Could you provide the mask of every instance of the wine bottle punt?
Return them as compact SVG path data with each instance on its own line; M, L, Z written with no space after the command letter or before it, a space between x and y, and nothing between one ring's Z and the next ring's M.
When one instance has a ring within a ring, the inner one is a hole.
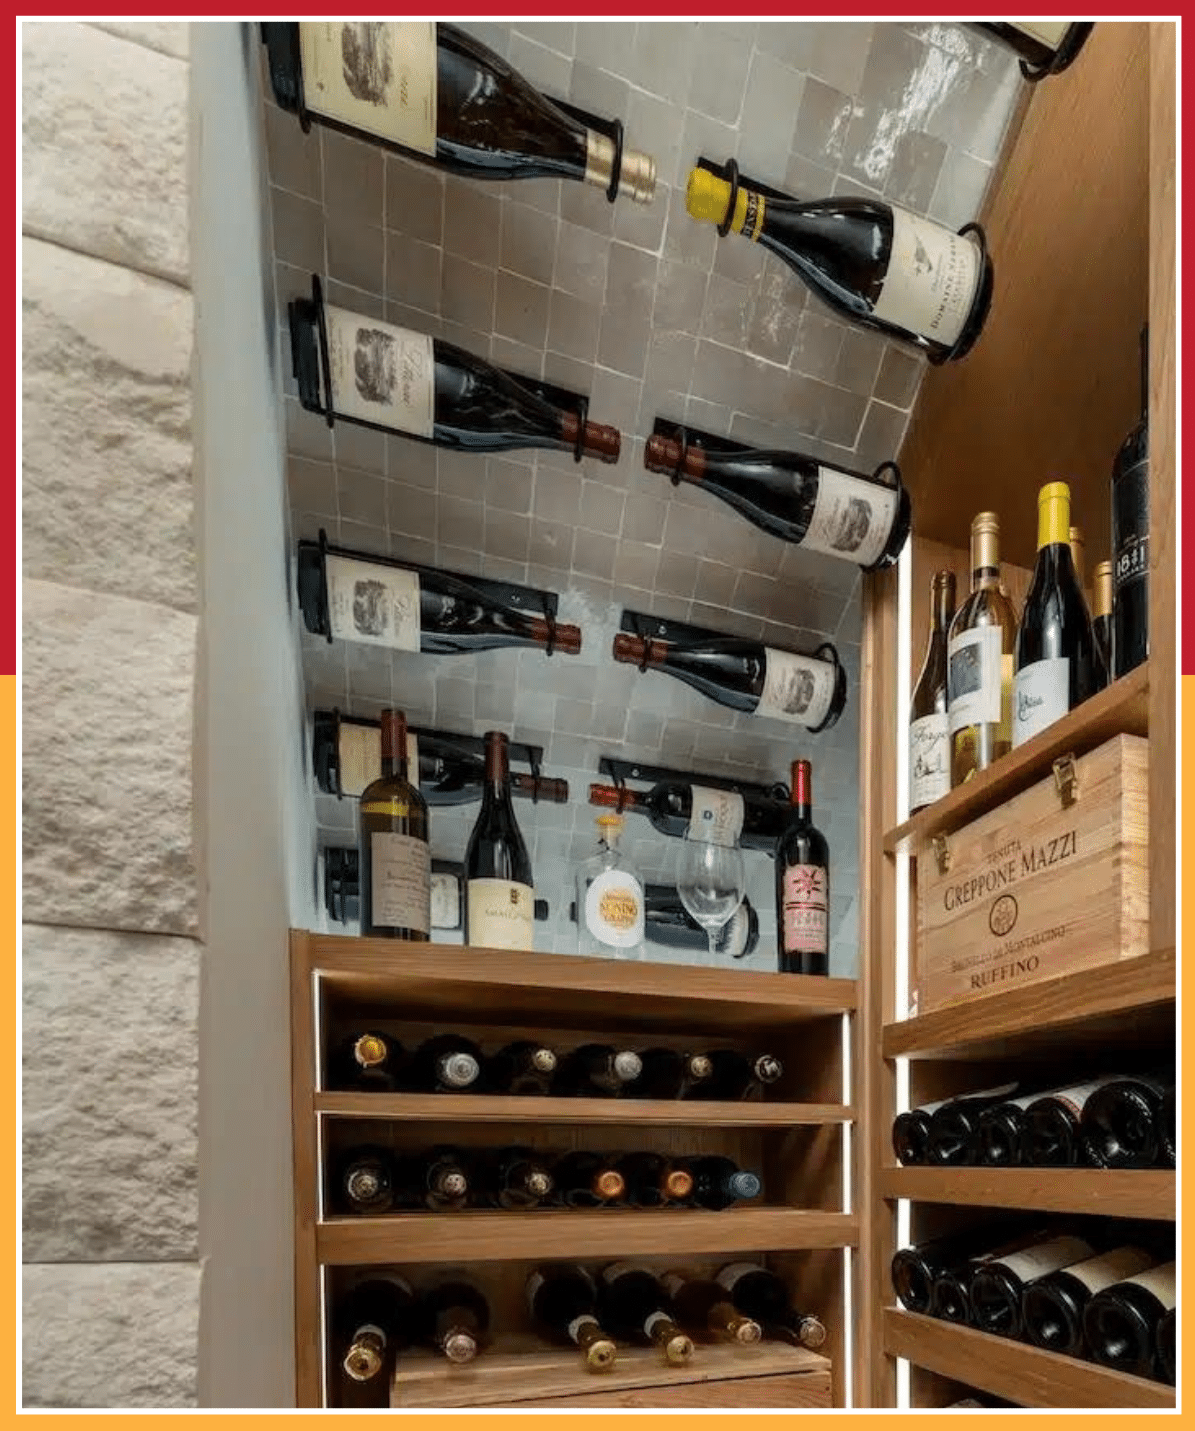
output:
M340 1365L347 1376L354 1382L369 1382L392 1365L396 1353L412 1343L416 1336L416 1302L412 1290L404 1279L392 1273L374 1273L354 1284L335 1305L334 1316L335 1337L340 1349Z
M787 806L771 797L679 782L659 782L648 793L596 783L589 786L589 804L643 814L660 833L682 839L690 833L720 842L773 853L787 819Z
M898 1114L894 1120L892 1131L892 1143L894 1154L903 1166L919 1166L929 1163L928 1144L931 1119L934 1112L948 1100L935 1102L921 1105Z
M1078 1236L1063 1235L1040 1240L1033 1245L1003 1257L985 1259L971 1280L970 1293L972 1323L977 1329L1008 1338L1020 1337L1022 1326L1022 1301L1027 1287L1041 1278L1092 1258L1096 1251L1088 1242Z
M955 575L949 569L934 573L931 585L930 632L923 664L912 696L909 730L909 812L913 814L949 793L951 785L950 738L948 711L948 640L955 607Z
M508 739L503 733L492 731L486 733L486 785L482 803L466 849L466 903L465 942L475 946L512 950L534 949L534 885L530 857L514 814L510 793Z
M526 1285L527 1303L533 1322L550 1340L575 1345L581 1350L587 1372L606 1371L615 1364L617 1354L614 1342L603 1330L597 1317L597 1288L592 1276L582 1266L572 1264L561 1266L542 1266L532 1273Z
M872 570L884 569L896 563L909 535L912 506L905 488L823 463L798 452L765 450L718 453L656 433L645 441L645 469L685 481L718 498L760 529L786 542Z
M1176 1356L1177 1348L1176 1307L1171 1307L1164 1314L1158 1324L1156 1335L1156 1348L1158 1368L1161 1379L1171 1385L1176 1385Z
M609 1159L589 1150L574 1150L563 1155L553 1166L554 1200L559 1205L569 1207L598 1207L621 1200L625 1193L625 1181Z
M402 1045L387 1034L372 1029L352 1034L340 1043L331 1060L331 1086L338 1089L380 1092L391 1092L400 1088L406 1061Z
M399 1192L393 1157L389 1149L375 1145L362 1145L347 1150L340 1158L333 1188L333 1199L339 1211L362 1216L380 1215L391 1209Z
M791 807L784 831L777 844L775 859L776 916L779 933L779 971L785 973L828 975L829 969L830 858L827 841L811 820L811 763L806 760L796 760L791 766Z
M1115 677L1125 676L1148 658L1150 647L1149 633L1150 527L1148 409L1149 376L1148 329L1142 329L1140 349L1141 374L1141 419L1125 440L1114 461L1112 473L1111 512L1114 593L1113 610L1113 656Z
M705 1053L685 1054L671 1048L653 1047L640 1052L642 1071L626 1088L626 1097L659 1100L672 1100L686 1096L694 1086L713 1075L713 1064Z
M1092 627L1098 660L1100 687L1108 684L1113 677L1113 575L1111 562L1100 562L1095 567L1093 573Z
M1083 1328L1083 1313L1090 1299L1105 1288L1154 1265L1155 1259L1143 1249L1127 1246L1102 1254L1041 1278L1026 1287L1022 1301L1022 1320L1025 1339L1044 1349L1075 1357L1082 1357L1086 1349Z
M709 1051L708 1056L712 1066L712 1075L687 1091L685 1096L697 1100L722 1101L742 1101L762 1098L767 1088L777 1083L783 1075L783 1065L776 1056L766 1053L750 1056L733 1049L718 1049Z
M584 1044L571 1051L561 1059L552 1087L553 1094L560 1096L583 1097L610 1097L625 1096L626 1090L642 1072L640 1055L630 1050L605 1044Z
M1170 1262L1135 1274L1101 1291L1091 1298L1084 1311L1084 1336L1092 1358L1100 1364L1141 1378L1154 1375L1158 1329L1166 1314L1177 1306L1176 1263Z
M628 1262L619 1262L603 1268L599 1284L599 1302L603 1322L617 1336L657 1346L668 1364L685 1365L693 1355L693 1342L676 1324L668 1296L656 1277L648 1270Z
M548 1095L559 1061L555 1050L534 1040L519 1040L507 1044L488 1060L485 1080L488 1091L505 1095Z
M306 114L328 127L366 137L408 157L477 180L505 180L548 177L579 181L644 204L654 197L655 164L649 155L624 147L618 167L614 140L542 94L505 60L473 36L447 22L270 22L263 25L275 98L281 107Z
M424 1041L417 1049L411 1062L411 1079L412 1091L458 1093L476 1090L483 1064L483 1056L477 1044L461 1035L441 1034Z
M974 1255L976 1238L973 1231L898 1249L893 1257L890 1272L893 1289L901 1305L908 1310L922 1314L930 1314L933 1303L935 1279L946 1272L964 1265Z
M490 1307L484 1293L464 1276L452 1275L424 1292L420 1305L423 1339L454 1364L464 1364L474 1360L485 1343L490 1323Z
M736 1308L759 1323L766 1334L776 1335L813 1349L823 1344L826 1337L825 1327L816 1316L800 1313L794 1306L786 1284L778 1275L757 1263L741 1262L729 1264L721 1268L716 1279L720 1287L729 1294Z
M660 671L679 680L719 704L739 712L800 725L816 734L835 725L845 706L847 694L846 670L835 660L781 650L744 638L712 635L701 641L670 643L620 632L614 636L612 654L617 662Z
M978 1138L980 1115L988 1108L1003 1102L1016 1093L1016 1084L1008 1084L994 1089L981 1091L946 1100L931 1116L927 1142L928 1162L938 1166L957 1166L974 1165L978 1159Z
M980 334L990 306L993 281L992 263L971 233L958 233L878 199L839 197L806 202L769 197L740 184L731 213L731 185L724 179L698 166L690 172L686 193L687 212L695 219L720 225L725 223L785 261L824 303L848 320L911 344L937 362L966 355Z
M1023 1147L1023 1161L1030 1166L1071 1167L1080 1165L1087 1161L1081 1130L1081 1122L1087 1101L1106 1084L1118 1081L1115 1077L1104 1076L1065 1088L1044 1093L1030 1103L1024 1113Z
M1086 1100L1082 1111L1081 1130L1087 1160L1096 1166L1113 1169L1151 1168L1161 1161L1162 1142L1161 1135L1162 1107L1167 1085L1157 1078L1140 1075L1107 1081Z
M359 803L359 862L361 934L426 942L430 936L430 853L427 804L408 778L405 716L398 710L385 710L382 714L381 776L364 790Z
M732 1207L739 1202L749 1201L759 1197L762 1191L762 1182L757 1174L741 1168L730 1158L719 1155L704 1155L687 1160L687 1168L692 1177L692 1203L699 1207L719 1211Z
M743 1345L752 1345L761 1341L762 1329L757 1322L739 1312L730 1301L726 1292L716 1281L686 1276L674 1272L664 1275L663 1284L671 1300L678 1322L689 1331L708 1334Z

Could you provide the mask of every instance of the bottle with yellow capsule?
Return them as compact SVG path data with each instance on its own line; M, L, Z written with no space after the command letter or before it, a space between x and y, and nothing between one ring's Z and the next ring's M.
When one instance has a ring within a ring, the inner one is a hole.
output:
M581 865L577 875L576 902L579 953L608 957L640 959L644 957L645 917L644 885L641 876L618 846L625 820L622 815L610 812L596 818L598 844L595 853Z
M729 181L699 166L690 172L685 199L689 215L697 220L726 226L758 243L788 263L813 291L841 316L918 347L935 363L964 356L978 338L991 304L993 267L974 225L959 233L879 199L844 196L805 202L774 197L740 183L733 198Z

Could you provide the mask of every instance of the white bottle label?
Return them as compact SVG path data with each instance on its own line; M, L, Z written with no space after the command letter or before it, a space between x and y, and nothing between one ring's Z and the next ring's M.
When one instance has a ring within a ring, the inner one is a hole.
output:
M755 715L795 722L812 729L820 725L829 713L835 690L836 668L829 662L767 647L765 651L765 673L764 686L755 711Z
M804 548L851 561L863 566L871 566L879 559L890 535L898 506L897 489L870 482L828 466L819 466L817 495L807 531L801 542Z
M437 119L437 39L435 22L388 22L356 21L325 23L301 22L299 28L305 104L314 112L429 156L435 156Z
M1155 1295L1167 1311L1175 1306L1177 1301L1175 1275L1175 1263L1171 1262L1159 1267L1139 1273L1124 1280L1139 1286Z
M612 868L601 872L589 885L585 895L585 917L588 930L599 943L617 949L634 948L643 942L645 925L644 894L638 880L623 870Z
M449 873L433 872L431 876L431 920L433 929L454 930L461 928L461 913L460 882L457 876Z
M1057 49L1070 26L1070 21L1058 21L1034 20L1030 22L1022 21L1016 22L1013 27L1052 48Z
M876 318L949 347L958 340L970 313L980 279L980 249L973 236L961 236L940 225L892 205L893 233L887 272L873 310Z
M1120 1081L1117 1076L1110 1076L1044 1093L1032 1101L1056 1100L1066 1105L1075 1117L1080 1117L1087 1100L1102 1087L1109 1083Z
M785 953L804 953L825 954L828 950L828 879L826 870L816 865L791 865L783 871L783 915L782 946Z
M737 792L694 785L690 787L692 804L689 831L690 837L718 845L733 846L738 840L743 827L745 809L743 797Z
M418 576L412 571L331 555L325 559L330 625L333 638L409 651L420 650L420 590Z
M381 735L379 727L342 723L339 729L338 761L341 793L347 797L358 797L369 783L379 778L381 771ZM408 729L407 740L408 778L413 787L418 788L418 737Z
M1001 714L1002 676L1002 632L1000 627L984 626L964 631L950 640L948 650L948 723L951 734L968 726L1000 723Z
M373 833L370 840L372 900L371 921L376 926L409 929L430 935L430 850L426 841L409 835L385 831Z
M432 337L326 304L325 311L328 340L332 407L337 414L424 438L432 438L434 430L435 357Z
M1126 1279L1150 1267L1153 1259L1148 1253L1139 1248L1125 1247L1067 1268L1067 1275L1076 1279L1093 1295L1106 1287Z
M532 888L524 884L498 879L472 879L467 881L468 941L472 945L498 949L531 950L534 946L534 896Z
M1090 1258L1093 1254L1093 1248L1081 1239L1073 1236L1064 1236L1049 1240L1024 1250L998 1259L1000 1266L1024 1283Z
M910 725L910 809L917 809L931 804L948 793L950 789L949 746L949 721L945 712L936 713L913 720Z
M1068 658L1054 658L1035 662L1015 674L1012 745L1018 747L1066 715L1069 709L1070 666Z

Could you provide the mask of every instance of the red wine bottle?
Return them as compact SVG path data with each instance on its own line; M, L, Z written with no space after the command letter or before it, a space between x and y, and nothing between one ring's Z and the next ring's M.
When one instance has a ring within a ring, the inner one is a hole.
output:
M461 1035L441 1034L428 1039L418 1047L412 1059L410 1073L412 1091L421 1092L445 1092L456 1093L476 1091L483 1064L483 1056L477 1044Z
M603 1268L599 1284L599 1300L603 1322L617 1336L657 1346L669 1364L684 1365L693 1355L693 1342L676 1324L668 1295L652 1272L627 1262L620 1262Z
M1027 22L986 22L979 24L979 28L1000 40L1020 57L1022 73L1027 79L1035 80L1061 71L1069 66L1077 56L1094 27L1092 22L1070 23L1064 21L1035 20Z
M513 950L534 949L534 884L530 857L514 814L510 793L508 737L497 731L486 732L486 785L482 803L468 842L465 859L466 883L465 942L473 946Z
M958 234L934 222L876 198L837 197L808 202L769 197L740 184L731 210L731 185L700 166L690 172L686 195L687 212L697 220L729 226L784 260L821 300L846 319L912 344L935 361L964 357L979 336L991 304L993 268L980 243L970 233Z
M401 1198L405 1206L442 1212L464 1209L473 1191L473 1182L460 1150L446 1146L437 1146L423 1153L404 1160L400 1168Z
M361 934L426 942L431 929L430 886L430 853L427 804L408 778L406 721L402 711L384 710L381 719L381 775L363 791L358 808L359 849L360 917Z
M787 806L772 798L680 782L660 782L647 792L637 792L624 788L592 783L589 788L589 804L639 813L647 817L656 830L680 839L690 832L708 837L711 831L717 832L717 841L733 844L737 840L743 848L774 851L787 819Z
M339 1090L355 1090L375 1092L393 1092L401 1086L406 1060L402 1045L385 1033L370 1030L352 1034L338 1046L331 1061L331 1086Z
M811 764L805 759L791 763L791 810L785 829L778 842L775 861L776 910L779 939L779 972L819 975L828 975L829 957L830 864L828 843L811 821Z
M466 903L466 880L463 863L433 858L431 881L432 923L433 930L451 930L463 933ZM548 901L536 898L533 907L533 917L536 922L546 922L551 915ZM511 794L515 794L514 775L511 779Z
M1084 1336L1092 1358L1099 1364L1140 1377L1149 1377L1155 1374L1158 1330L1167 1313L1177 1306L1176 1263L1170 1262L1135 1274L1101 1291L1091 1298L1084 1311Z
M742 1345L751 1345L760 1341L763 1331L757 1322L738 1311L730 1300L725 1289L713 1280L686 1276L673 1272L665 1275L662 1280L680 1326L703 1335L712 1334L720 1339L733 1341Z
M925 1315L931 1314L934 1303L934 1289L936 1280L948 1271L964 1266L975 1253L976 1239L974 1232L966 1232L899 1249L893 1256L890 1271L893 1288L899 1302L907 1310Z
M931 585L930 634L922 667L912 696L909 729L909 814L928 806L949 793L951 786L951 757L948 711L948 638L955 607L955 577L953 571L941 570L934 574Z
M625 1089L625 1096L632 1098L670 1100L684 1097L697 1084L711 1076L714 1066L704 1053L684 1054L674 1049L654 1047L645 1050L640 1054L641 1072Z
M1041 1278L1092 1258L1096 1252L1090 1243L1077 1236L1061 1235L1047 1238L1003 1257L986 1259L976 1271L971 1281L970 1296L972 1323L977 1329L1008 1338L1019 1338L1022 1328L1022 1301L1027 1288Z
M352 1286L334 1306L334 1333L340 1366L348 1377L355 1382L371 1381L392 1366L396 1354L415 1340L417 1332L415 1296L406 1281L393 1273L374 1272Z
M1114 1169L1151 1168L1162 1162L1162 1106L1168 1084L1158 1078L1141 1075L1107 1081L1089 1096L1083 1106L1081 1129L1087 1160L1096 1166Z
M543 1204L553 1191L553 1179L546 1166L529 1147L512 1146L499 1149L479 1160L481 1198L493 1206L509 1210L531 1209Z
M927 1143L927 1162L937 1166L958 1166L973 1165L979 1160L977 1143L980 1117L984 1110L1013 1096L1017 1090L1017 1084L1008 1084L1000 1087L964 1095L946 1101L933 1112L930 1121Z
M697 1100L720 1101L743 1101L762 1098L766 1089L779 1081L783 1074L783 1067L779 1059L768 1053L748 1056L732 1049L710 1050L707 1055L713 1068L710 1076L686 1091L685 1096Z
M552 1169L554 1182L553 1201L564 1207L599 1207L622 1200L625 1193L625 1183L622 1175L608 1158L587 1150L573 1150L556 1161Z
M835 725L844 708L847 694L846 672L839 662L770 647L754 640L711 634L708 638L683 644L643 638L620 632L614 636L612 655L617 662L656 669L679 680L719 704L742 713L798 724L817 734Z
M892 1147L898 1161L904 1166L920 1166L929 1163L928 1148L930 1124L933 1113L948 1100L942 1100L919 1106L898 1114L894 1120L892 1131Z
M1116 1077L1103 1076L1078 1084L1044 1093L1029 1102L1024 1111L1023 1137L1023 1161L1030 1166L1068 1167L1081 1165L1087 1160L1080 1127L1086 1102L1106 1084L1119 1081Z
M625 1154L615 1161L614 1167L624 1180L624 1200L632 1206L642 1208L656 1208L689 1201L693 1191L693 1176L684 1166L674 1163L654 1152L643 1150Z
M562 1058L552 1085L553 1095L569 1097L608 1097L625 1096L627 1088L639 1077L642 1067L639 1055L633 1051L604 1044L584 1044L571 1051Z
M549 99L481 41L452 24L423 21L338 21L334 22L267 22L261 27L268 50L272 89L279 105L343 132L359 134L403 155L473 179L498 180L550 177L580 181L647 204L654 196L655 166L650 156L624 147L618 169L615 143L604 130L591 129L567 107Z
M616 1345L603 1330L597 1317L597 1287L590 1273L578 1264L542 1266L532 1273L526 1285L527 1304L533 1323L551 1341L575 1345L581 1350L587 1372L607 1371L616 1361Z
M506 1095L548 1095L558 1063L558 1057L554 1050L534 1040L518 1040L507 1044L488 1060L485 1073L486 1091Z
M1038 1279L1025 1289L1022 1304L1022 1320L1025 1339L1044 1349L1075 1357L1084 1356L1083 1313L1090 1299L1105 1288L1154 1265L1155 1259L1143 1249L1127 1246L1100 1255Z
M1149 591L1150 549L1148 425L1149 368L1148 363L1148 328L1141 332L1141 419L1125 440L1114 462L1112 474L1112 541L1114 594L1113 607L1113 665L1116 678L1125 675L1145 661L1149 654Z
M777 1335L810 1348L816 1348L824 1343L826 1335L825 1327L817 1317L799 1312L794 1306L787 1286L777 1274L758 1264L742 1262L725 1265L717 1275L717 1282L730 1296L736 1308L758 1322L768 1335Z
M388 1212L393 1206L399 1194L398 1181L393 1156L389 1149L373 1145L361 1145L348 1150L340 1157L332 1189L332 1200L338 1211L355 1215L372 1216Z
M755 1173L742 1169L731 1159L720 1155L705 1155L687 1159L685 1165L692 1178L691 1202L696 1206L717 1211L728 1209L739 1202L752 1200L760 1196L762 1189L761 1179Z
M875 571L896 563L911 528L911 504L906 490L792 451L749 450L731 453L710 452L699 445L682 446L678 440L658 434L647 438L644 451L645 469L681 479L713 494L759 528L784 541Z
M489 1303L483 1292L464 1276L453 1274L424 1292L420 1302L419 1315L423 1339L455 1365L473 1361L485 1344L490 1322Z

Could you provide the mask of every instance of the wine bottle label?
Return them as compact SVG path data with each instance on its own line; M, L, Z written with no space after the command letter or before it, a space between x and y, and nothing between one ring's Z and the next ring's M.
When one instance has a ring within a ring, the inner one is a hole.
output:
M370 922L375 926L407 929L430 935L430 849L427 841L408 835L394 832L380 831L372 834L370 840L372 903Z
M342 723L339 729L338 760L341 793L347 797L359 797L368 784L379 778L381 771L381 736L379 727ZM408 729L407 740L408 778L413 787L418 788L419 757L417 736Z
M534 946L534 895L531 887L517 882L497 879L469 879L467 883L468 937L470 944L498 949L531 950Z
M330 383L333 409L337 414L430 440L434 434L435 357L433 337L327 305L325 311L329 350Z
M1034 20L1030 22L1022 21L1014 23L1012 27L1039 41L1052 49L1058 49L1070 25L1069 21Z
M692 803L689 830L690 837L719 845L732 846L738 841L743 827L745 807L742 795L737 792L692 785L690 789Z
M411 571L330 555L326 559L326 568L330 624L332 637L408 651L420 650L420 591L418 576Z
M1029 1102L1053 1100L1063 1103L1076 1117L1080 1117L1087 1100L1101 1088L1110 1083L1120 1081L1117 1076L1109 1076L1042 1094Z
M1063 1236L1049 1240L999 1259L999 1265L1010 1274L1026 1283L1040 1277L1087 1259L1093 1255L1093 1249L1082 1239L1072 1236Z
M828 950L828 879L826 869L816 865L797 864L785 869L783 877L783 948L786 953L810 953L825 954Z
M431 921L433 929L454 930L461 928L461 911L460 882L457 876L447 873L432 872L431 877L430 897Z
M910 722L910 808L915 809L931 804L948 793L951 788L949 762L949 721L946 712L936 713L918 718Z
M871 566L880 558L891 533L899 502L898 490L824 466L819 466L817 492L809 525L800 544L804 548L851 561L863 566Z
M643 942L645 927L644 899L642 887L636 878L623 870L612 868L602 872L590 883L585 896L585 919L589 931L598 942L616 949L633 948Z
M872 312L882 321L949 347L959 339L970 313L980 280L981 252L973 237L959 235L940 225L892 205L893 231L887 270Z
M755 711L755 715L800 723L810 729L817 727L827 718L833 700L837 673L835 666L825 661L767 647L765 651L765 672L764 685Z
M1113 576L1115 598L1119 597L1124 588L1147 579L1149 571L1149 511L1148 460L1135 464L1117 477L1115 483L1114 522L1114 537L1117 542L1114 553ZM1123 515L1131 514L1129 530L1121 530L1119 519Z
M1127 1279L1149 1268L1154 1260L1147 1252L1135 1247L1125 1247L1068 1267L1065 1273L1080 1282L1090 1294L1095 1294L1105 1287Z
M1175 1263L1171 1262L1147 1271L1140 1272L1123 1280L1141 1287L1156 1296L1166 1311L1174 1307L1177 1303L1175 1273Z
M304 100L308 108L336 121L429 156L435 155L437 119L437 42L435 22L357 22L299 23Z
M1000 722L1003 667L1002 658L1002 632L999 626L981 626L960 633L950 639L948 651L948 723L951 734L967 726L993 724Z
M1068 658L1052 658L1038 661L1018 671L1015 678L1012 744L1015 749L1066 715L1069 709L1070 665Z

